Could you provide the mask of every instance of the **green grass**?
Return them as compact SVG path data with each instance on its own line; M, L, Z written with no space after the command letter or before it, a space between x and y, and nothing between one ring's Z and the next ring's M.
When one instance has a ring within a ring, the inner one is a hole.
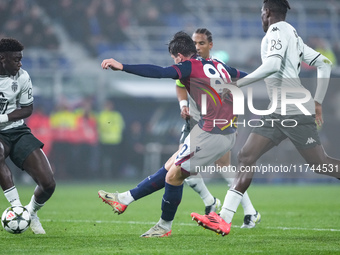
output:
M168 238L148 239L138 237L150 228L159 219L162 191L158 192L130 205L126 212L121 215L114 214L109 206L101 202L97 195L97 190L102 189L109 191L124 191L135 186L132 184L120 184L116 183L108 184L59 184L55 193L51 199L39 213L43 226L48 234L42 236L32 234L31 229L20 235L9 234L1 228L0 235L0 254L136 254L316 254L340 254L340 203L339 194L340 189L338 185L272 186L253 185L248 191L256 208L262 214L262 222L254 229L239 229L243 219L243 211L241 207L235 215L231 232L227 237L218 236L213 232L199 227L191 220L190 215L192 211L203 213L204 205L196 193L186 186L184 190L184 195L173 225L172 236ZM209 188L213 194L223 200L228 186L223 183L207 183ZM21 196L22 203L27 204L35 187L18 185L18 189ZM9 205L3 195L0 199L0 211L4 210Z

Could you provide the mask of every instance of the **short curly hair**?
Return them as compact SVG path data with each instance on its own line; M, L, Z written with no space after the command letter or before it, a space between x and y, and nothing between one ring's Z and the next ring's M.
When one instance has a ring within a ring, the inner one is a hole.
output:
M0 52L14 52L21 51L25 48L24 47L18 40L11 38L4 38L0 40Z
M270 9L271 11L276 13L285 17L289 8L290 10L291 8L289 4L288 0L263 0L263 5L264 3L265 7Z

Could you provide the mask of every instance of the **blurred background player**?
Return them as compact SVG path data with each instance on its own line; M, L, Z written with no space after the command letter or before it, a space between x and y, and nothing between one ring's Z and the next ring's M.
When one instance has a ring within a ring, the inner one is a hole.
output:
M33 100L32 85L30 77L26 71L21 69L24 46L17 40L10 38L5 38L0 40L0 108L1 112L0 117L0 184L4 192L5 196L11 205L21 205L17 189L14 185L11 171L5 163L5 159L9 156L15 165L24 170L30 175L37 184L33 195L30 202L26 207L31 215L31 223L30 227L35 234L46 234L42 226L37 215L37 212L53 194L56 186L53 173L48 160L41 148L43 147L43 143L33 136L30 129L24 123L23 119L28 117L32 114L33 108Z
M254 128L238 156L239 168L250 169L262 155L287 138L291 141L310 167L313 172L327 175L339 178L339 174L334 169L340 165L340 161L329 157L325 152L321 144L316 125L322 126L323 122L322 113L322 105L328 86L332 65L331 61L305 44L291 25L285 21L287 12L290 6L287 0L264 0L261 11L262 25L263 29L266 34L262 41L261 48L262 65L244 78L235 83L240 87L265 79L271 106L277 103L274 113L267 116L263 116L263 120L268 119L274 119L278 121L273 126L267 122L263 126ZM218 233L229 234L231 222L243 195L251 183L254 173L253 171L246 172L239 172L226 196L220 215L212 213L208 215L201 215L194 213L190 214L199 224ZM295 99L301 99L301 91L310 95L309 91L303 87L299 78L300 69L302 60L312 66L317 67L317 87L314 98L310 97L302 104L289 104L284 113L281 107L281 96L274 100L271 92L275 90L282 91L286 88L293 88L287 96L290 100ZM297 122L296 126L286 127L277 123L291 118ZM306 114L302 109L306 110L313 115Z

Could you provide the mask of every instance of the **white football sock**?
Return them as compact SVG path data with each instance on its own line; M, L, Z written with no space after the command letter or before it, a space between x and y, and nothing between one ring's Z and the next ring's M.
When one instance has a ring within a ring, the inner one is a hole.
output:
M241 201L241 205L242 205L244 211L244 215L252 215L256 214L256 211L252 204L248 194L247 191L243 194L243 197ZM234 180L234 178L226 178L225 179L228 183L228 185L230 188Z
M252 215L256 214L256 211L252 204L248 194L247 191L243 194L243 197L241 201L241 205L242 205L244 211L244 215Z
M228 183L228 187L230 188L234 180L234 178L230 178L224 177L224 178L227 182Z
M120 202L125 205L128 205L134 201L135 201L130 192L131 191L125 191L127 192L119 193L118 196L119 202Z
M159 227L160 226L167 231L170 231L172 227L172 222L174 221L166 221L161 218L160 219L158 222Z
M213 204L215 200L211 193L210 193L203 180L203 179L200 174L195 175L197 176L189 176L189 177L185 179L185 182L195 191L199 194L203 201L205 205L205 206L209 206Z
M242 199L243 195L243 194L235 190L231 189L227 191L220 215L227 223L231 223L233 217Z
M12 187L4 191L4 194L9 203L13 206L16 205L22 205L20 201L19 195L17 190L15 186Z
M28 210L31 214L36 214L37 211L41 209L41 207L43 207L45 203L44 204L40 204L35 201L35 196L33 195L29 204L26 206Z

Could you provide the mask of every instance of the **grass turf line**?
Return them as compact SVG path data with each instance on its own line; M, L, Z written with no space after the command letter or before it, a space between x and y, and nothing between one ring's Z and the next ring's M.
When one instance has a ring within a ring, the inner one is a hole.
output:
M135 184L120 184L116 183L108 184L80 184L59 184L55 193L51 199L38 214L47 234L42 236L32 234L30 229L20 235L9 234L1 228L0 235L1 248L0 254L154 254L275 254L332 254L340 252L340 214L339 185L301 185L297 186L285 185L281 186L261 185L250 186L249 194L255 207L262 215L262 222L254 229L239 229L243 219L243 211L240 206L235 215L230 235L224 237L218 236L213 232L199 227L189 218L192 211L203 213L204 206L198 195L186 185L184 189L184 195L173 225L173 234L170 238L148 239L138 237L150 228L159 218L161 213L160 208L163 192L159 191L130 205L124 214L118 216L112 212L111 207L105 204L98 198L97 191L101 189L113 192L117 190L121 192L133 187ZM207 185L213 194L223 201L228 186L223 183L208 183ZM23 204L27 204L35 187L18 185L17 187ZM0 199L0 212L10 206L3 195Z

